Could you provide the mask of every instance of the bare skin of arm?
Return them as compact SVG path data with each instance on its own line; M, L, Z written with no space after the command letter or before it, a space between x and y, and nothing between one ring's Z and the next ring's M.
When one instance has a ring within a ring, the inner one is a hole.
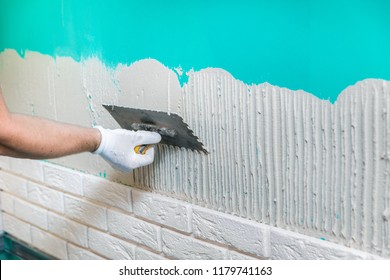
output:
M43 159L54 158L84 152L92 152L97 149L101 141L101 135L98 129L81 127L73 125L61 123L37 117L11 113L8 109L3 98L1 88L0 89L0 155L15 157L37 159Z

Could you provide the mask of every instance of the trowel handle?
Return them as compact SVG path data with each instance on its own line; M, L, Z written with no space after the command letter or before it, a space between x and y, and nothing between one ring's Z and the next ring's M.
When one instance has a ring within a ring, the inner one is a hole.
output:
M148 145L139 145L134 148L134 151L138 154L142 154L142 155L146 154L146 151L153 145L146 144Z

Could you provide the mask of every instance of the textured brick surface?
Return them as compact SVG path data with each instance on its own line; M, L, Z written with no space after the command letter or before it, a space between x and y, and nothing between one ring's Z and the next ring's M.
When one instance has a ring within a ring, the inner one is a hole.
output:
M108 216L109 232L119 236L130 240L135 242L146 246L156 251L161 251L161 238L160 227L135 218L116 211L108 210Z
M106 208L100 206L71 196L65 195L64 200L64 205L65 215L73 219L75 219L83 223L105 230L107 229L107 219Z
M6 212L12 214L14 214L14 196L11 195L7 193L3 192L1 192L1 209Z
M27 181L24 179L17 176L0 170L0 189L2 189L8 192L18 196L26 198L27 196Z
M136 247L135 252L135 259L138 260L162 260L167 259L162 256L149 251L139 247Z
M1 156L0 157L0 169L10 169L10 159L9 157Z
M157 223L161 224L165 226L171 227L184 232L191 232L191 207L189 204L183 203L173 199L159 195L145 192L141 191L133 190L132 194L133 202L133 210L135 215L139 216Z
M177 259L187 259L202 260L212 259L219 260L223 259L226 253L225 249L200 241L194 239L190 237L167 230L163 229L162 232L162 249L164 254L172 258Z
M98 177L85 175L83 181L84 195L87 197L118 208L128 211L132 210L131 204L130 193L130 187L128 187L99 178Z
M2 213L3 226L4 230L5 231L10 234L27 243L31 243L31 225L16 218L6 213Z
M27 178L32 179L39 181L43 181L43 172L42 167L44 163L42 161L36 160L23 159L15 158L10 158L10 169L14 172L23 176Z
M71 260L103 260L106 258L103 258L91 252L87 249L76 246L70 243L67 244L68 255L68 259Z
M87 228L86 226L66 218L53 213L48 213L48 230L53 233L62 238L69 241L82 246L87 247Z
M63 193L59 191L50 188L46 186L31 182L28 182L27 184L28 200L35 203L40 205L48 209L63 213L64 211Z
M44 180L46 184L53 186L66 192L78 195L83 195L82 184L82 177L81 173L68 169L53 165L43 165L44 176Z
M68 257L67 250L66 241L63 240L47 232L37 228L33 227L32 226L31 232L32 240L32 244L36 247L42 251L59 259L67 259Z
M15 199L14 204L14 213L16 217L30 223L31 224L43 229L47 229L48 228L47 223L47 210L43 208L38 207L27 202L19 199Z
M226 260L256 260L260 258L258 258L253 257L243 254L233 251L227 251L225 257Z
M378 257L356 250L346 248L343 246L338 245L322 240L291 232L284 230L273 228L271 231L271 259L292 260L312 260L321 259L325 260L338 259L374 259Z
M195 207L193 213L193 221L194 235L199 238L220 243L260 257L269 257L269 235L270 227L253 222L248 221L244 219L224 214L217 212Z
M89 247L93 250L106 257L110 259L134 259L135 255L135 245L129 243L118 238L111 236L110 235L93 229L89 229L88 233L89 243Z

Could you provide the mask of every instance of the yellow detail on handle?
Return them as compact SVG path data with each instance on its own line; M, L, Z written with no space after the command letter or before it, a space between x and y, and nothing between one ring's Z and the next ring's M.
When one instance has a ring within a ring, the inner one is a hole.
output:
M138 154L142 154L142 155L146 154L146 151L153 145L138 145L140 146L136 146L134 149L134 151Z

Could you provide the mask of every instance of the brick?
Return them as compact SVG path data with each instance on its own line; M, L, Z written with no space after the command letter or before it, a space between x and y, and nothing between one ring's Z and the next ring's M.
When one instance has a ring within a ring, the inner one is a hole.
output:
M233 251L227 251L225 256L225 260L256 260L258 259L244 254L243 254Z
M188 236L177 233L166 229L162 229L162 250L165 255L175 259L202 260L212 259L217 260L221 260L225 258L226 250L205 242L200 241L192 238Z
M190 233L192 229L191 228L191 205L187 203L182 203L177 200L159 195L145 192L137 190L132 190L133 207L133 211L135 215L172 228L185 232Z
M15 237L27 243L31 243L31 225L18 219L13 216L9 215L6 213L2 213L3 223L3 230Z
M14 212L15 216L31 224L41 228L43 229L47 229L48 228L47 223L47 210L36 206L25 201L19 199L15 199L14 204Z
M88 232L89 240L89 247L94 251L110 259L115 260L130 260L134 259L135 253L135 245L129 243L125 241L102 232L90 228Z
M68 195L64 195L64 209L65 213L68 217L79 221L86 224L86 225L90 225L96 227L100 229L107 230L107 209L103 207L99 206L78 198L72 197Z
M10 168L10 159L9 157L1 156L0 157L0 169L4 169L9 170Z
M63 240L47 232L37 228L33 227L32 227L31 231L32 241L33 246L37 247L40 250L56 258L63 260L67 259L68 253L67 255L67 250L66 241Z
M49 185L53 186L62 190L69 193L79 195L83 195L82 184L82 178L81 174L70 169L65 168L51 164L47 164L43 166L44 178L45 183Z
M14 214L14 197L11 195L2 191L1 194L1 210L2 210L10 214Z
M25 198L27 197L27 182L26 180L19 177L0 170L0 189L2 189L12 194Z
M53 213L49 212L48 217L48 227L49 231L59 236L64 239L87 248L87 228L86 226L73 221Z
M269 257L270 251L269 245L270 235L270 227L259 223L254 222L241 218L214 211L203 209L199 207L194 207L193 212L193 232L195 237L205 240L216 242L237 249L237 250L265 258Z
M103 260L105 259L83 248L77 246L70 243L67 244L68 254L68 259L71 260Z
M101 202L112 206L120 208L126 211L131 211L130 188L123 185L117 183L111 182L107 180L93 176L89 176L85 175L83 179L84 196Z
M10 166L11 170L16 173L28 178L40 181L44 181L43 180L42 161L37 160L23 159L15 158L11 158L10 162Z
M304 235L277 228L272 228L271 233L271 259L282 260L316 260L320 259L325 260L329 260L346 259L350 260L355 259L376 259L380 257L360 251L352 249L329 242Z
M113 210L108 210L108 216L109 232L119 236L130 240L135 242L146 246L156 251L161 251L161 238L160 227L151 224L146 222Z
M64 212L63 199L63 193L59 191L50 188L46 186L41 185L31 182L27 182L27 192L28 200L51 210L63 213Z
M135 252L135 260L165 260L167 259L162 256L149 251L139 247L136 247Z

